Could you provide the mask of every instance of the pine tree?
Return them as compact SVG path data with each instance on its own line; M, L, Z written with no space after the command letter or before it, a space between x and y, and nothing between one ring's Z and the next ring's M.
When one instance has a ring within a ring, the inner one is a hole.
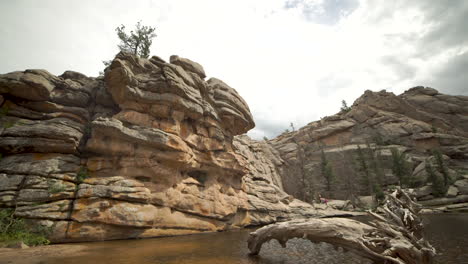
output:
M350 106L349 108L345 100L342 100L342 107L340 108L341 112L348 112L352 109L351 108Z
M125 31L125 27L126 26L122 25L116 28L117 34L121 42L118 46L121 51L125 51L133 54L138 56L142 58L148 58L150 53L150 48L152 44L152 39L157 36L154 32L155 28L148 26L142 26L140 21L138 22L135 30L132 30L128 35Z
M408 186L409 185L410 177L410 169L408 161L405 153L401 152L396 148L392 148L391 151L393 164L392 167L392 171L394 175L398 178L402 187L404 186Z
M327 186L327 191L331 191L331 186L334 180L335 176L333 172L332 167L330 163L326 158L326 156L322 148L321 150L321 165L320 163L321 169L321 173L324 178L325 178Z
M357 155L358 170L362 173L362 177L364 182L364 184L368 186L368 190L371 195L374 191L373 181L372 180L368 165L367 164L365 155L360 146L358 144Z
M428 180L432 183L432 187L434 196L439 197L441 197L445 195L446 189L443 183L443 180L439 177L429 161L426 161L425 168L428 175Z
M433 150L433 155L435 158L435 159L439 172L441 172L443 176L443 182L445 187L449 187L448 186L450 183L450 177L447 166L445 164L441 151L437 149Z

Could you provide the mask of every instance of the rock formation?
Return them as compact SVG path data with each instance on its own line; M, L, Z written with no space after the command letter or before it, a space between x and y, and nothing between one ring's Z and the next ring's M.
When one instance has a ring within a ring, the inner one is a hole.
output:
M435 147L440 148L455 180L444 198L428 201L440 206L446 199L468 203L467 179L457 176L467 170L468 128L468 98L442 95L429 88L414 88L399 96L383 92L367 92L354 103L351 110L311 123L305 127L269 141L255 141L244 135L254 124L248 105L236 91L220 80L213 78L205 81L206 75L201 65L181 57L171 56L169 63L158 57L143 59L120 52L105 70L104 77L92 78L70 70L57 77L44 70L28 70L0 75L0 207L15 208L15 216L50 228L53 242L67 242L149 237L216 231L288 220L298 218L337 215L344 212L305 203L293 197L310 201L313 193L321 192L336 198L349 198L349 194L367 194L366 184L361 183L354 167L354 156L359 149L376 151L381 156L385 185L394 184L398 182L390 170L390 150L395 148L407 153L415 181L421 188L415 192L422 199L431 198L433 190L426 185L425 164L434 164L435 160L428 151ZM328 194L319 168L322 149L328 158L337 177Z
M300 215L305 216L320 214L309 205L294 199L282 190L281 179L275 168L282 161L269 145L252 141L247 137L234 138L255 126L247 104L235 90L220 80L212 78L205 82L205 72L199 64L173 55L168 63L157 57L143 59L124 53L119 53L105 72L104 78L91 78L78 73L68 71L57 77L44 70L29 70L0 75L1 112L0 121L0 148L2 155L0 162L0 207L15 207L15 215L53 229L52 242L68 242L162 236L221 230L268 223Z
M342 199L351 199L353 195L369 195L369 183L364 180L365 173L359 163L359 153L363 155L369 171L374 175L378 175L382 187L399 184L399 178L395 177L392 150L404 153L409 172L411 187L420 187L425 189L416 189L419 200L433 199L431 187L424 187L428 182L428 176L425 168L428 163L437 168L433 151L437 149L442 153L447 170L453 184L448 190L447 196L461 201L468 202L464 197L466 191L468 168L468 97L444 95L431 88L415 87L398 96L385 91L377 92L367 91L355 101L350 109L311 123L296 131L283 134L268 142L276 150L284 162L277 167L286 192L309 202L314 194L320 193L328 197ZM322 158L321 153L322 149L334 172L335 178L329 191L326 185L326 180L321 171ZM435 171L441 177L440 172Z

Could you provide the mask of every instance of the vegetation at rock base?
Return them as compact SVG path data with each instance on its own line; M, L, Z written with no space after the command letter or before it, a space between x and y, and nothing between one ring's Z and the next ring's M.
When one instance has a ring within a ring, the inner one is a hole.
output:
M410 168L411 170L410 165L404 152L400 152L397 148L393 148L391 149L392 159L392 171L394 175L398 178L402 187L408 187L410 184L410 172L411 174Z
M333 182L335 178L335 176L333 172L331 163L328 161L324 152L322 148L321 150L321 161L320 165L321 171L322 176L325 178L327 187L327 191L331 191L331 187Z
M14 216L14 209L0 209L0 245L7 245L22 241L29 246L46 245L50 243L46 236L51 232L46 228L39 228L38 230L34 231L25 223L24 219L18 218Z
M5 105L1 107L0 110L0 117L6 116L8 114L9 110L8 106Z
M434 196L439 197L444 196L448 189L449 185L453 183L453 180L449 173L448 168L444 161L443 156L440 150L436 149L432 151L436 167L432 165L430 160L426 160L426 171L428 175L428 182L432 183Z
M66 190L66 186L58 182L56 182L48 181L48 189L49 193L54 194L58 193L63 192Z
M377 131L373 133L372 134L372 140L375 144L380 146L387 145L382 135L382 134Z
M441 151L437 149L436 149L432 152L435 159L439 172L443 175L444 186L449 186L447 185L451 184L451 178L449 174L448 169L444 161Z
M447 190L444 185L442 179L437 174L430 162L426 162L425 167L425 169L428 175L428 181L432 183L432 190L433 188L432 194L436 197L443 197Z
M380 201L383 199L384 195L382 188L383 180L383 169L382 169L380 153L371 147L370 143L367 143L367 150L365 153L362 148L358 145L356 161L357 161L357 171L360 173L364 183L368 188L368 193L375 197L376 201Z
M89 173L87 168L83 166L81 166L76 176L76 180L80 183L84 181L85 179L89 177Z
M3 124L3 128L10 128L14 126L15 124L15 122L10 120L9 121L5 121Z

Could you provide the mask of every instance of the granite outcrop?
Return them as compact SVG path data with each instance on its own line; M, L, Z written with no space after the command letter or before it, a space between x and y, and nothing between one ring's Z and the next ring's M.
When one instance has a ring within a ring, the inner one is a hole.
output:
M268 223L293 217L299 208L305 208L303 215L316 213L311 206L293 199L282 190L281 180L274 163L281 163L268 145L254 142L246 137L237 137L255 126L247 103L235 90L219 79L213 78L205 81L206 75L201 64L173 55L168 63L156 56L149 59L142 59L126 53L119 53L106 69L103 77L92 78L76 72L68 71L58 77L44 70L27 70L0 75L0 148L2 155L0 162L0 207L15 208L15 215L52 229L52 242L69 242L162 236L224 230Z
M328 198L341 199L353 199L353 197L372 195L373 184L379 183L382 190L403 184L397 175L395 162L405 162L407 182L404 187L413 188L420 201L436 199L453 199L459 202L468 202L463 198L466 193L465 187L468 171L468 96L454 96L443 94L432 88L426 87L414 87L399 95L384 91L377 92L367 91L355 101L351 107L342 109L339 113L310 123L296 131L285 133L267 142L276 150L283 161L277 168L286 192L305 201L313 201L320 194ZM443 178L443 172L448 176L447 191L442 198L436 198L433 193L427 169L430 164L439 178ZM327 163L333 172L332 184L328 186L323 167ZM436 161L437 152L443 161L443 169ZM369 177L373 177L373 183L369 183Z

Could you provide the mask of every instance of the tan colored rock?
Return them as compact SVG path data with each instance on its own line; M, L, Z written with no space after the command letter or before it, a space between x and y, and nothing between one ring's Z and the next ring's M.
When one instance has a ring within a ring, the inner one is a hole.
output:
M50 94L56 86L53 83L53 75L44 70L28 70L24 72L14 72L7 74L0 75L0 91L3 93L9 93L15 96L33 101L44 101L50 99Z
M29 246L28 246L23 242L22 241L20 242L16 242L12 244L10 244L9 243L8 248L25 249L29 248Z
M424 196L426 196L432 194L433 190L432 186L423 186L423 187L415 189L415 194L418 199Z
M447 166L466 166L462 160L467 150L468 131L463 116L467 114L465 97L443 95L430 88L417 87L398 96L385 91L375 92L367 91L353 103L350 111L336 114L311 123L296 131L285 133L269 141L285 162L278 167L286 192L305 199L311 195L304 190L310 190L310 187L304 187L307 181L313 182L314 191L332 198L351 199L349 190L351 186L355 195L369 195L369 189L363 180L362 172L356 169L356 159L358 155L358 149L352 147L359 146L366 156L368 165L370 165L368 142L378 157L383 177L383 185L398 185L398 179L392 175L392 157L389 151L393 148L398 148L400 152L405 152L412 173L411 182L412 186L421 187L428 183L425 160L429 159L434 168L438 169L431 152L435 149L440 149L442 153L457 160L445 159ZM320 175L321 149L323 149L336 176L332 190L328 192L324 177ZM453 175L452 168L448 172Z
M76 198L89 198L91 197L108 198L125 201L129 201L145 203L149 201L151 191L143 186L145 185L140 182L122 177L114 176L116 177L96 178L90 178L85 180L84 183L80 184L76 194Z
M456 186L460 193L461 194L468 194L468 179L461 179L463 180L459 180L454 183L454 186Z
M54 119L35 121L24 119L18 119L12 120L11 126L6 128L1 133L2 139L0 145L0 149L6 153L23 153L27 151L35 152L56 153L77 153L77 148L83 135L84 129L82 125L65 118L54 118Z
M117 239L143 238L158 237L193 234L203 232L199 230L171 228L147 228L147 229L124 226L109 225L97 223L79 223L71 220L66 237L57 237L52 241L57 242L67 242L90 241L99 241Z
M188 59L184 58L182 58L176 55L172 55L170 58L170 63L180 66L185 70L197 74L200 78L205 79L206 75L202 66L199 64Z
M233 132L234 135L242 134L251 129L255 126L249 108L247 104L239 95L237 91L227 85L227 84L220 80L215 78L210 78L207 83L209 88L213 93L213 99L217 108L220 109L219 115L223 122L224 126L228 125L228 129Z
M24 177L24 175L10 175L2 173L1 175L0 173L0 191L18 190L18 189L23 181Z
M70 200L62 200L43 204L36 204L24 206L17 207L15 211L15 216L27 218L35 218L42 219L44 218L49 219L60 220L64 220L69 218L70 207L72 203Z
M447 189L446 197L451 198L456 197L458 193L458 188L454 186L449 186L448 191Z
M59 154L51 153L43 154L39 153L35 154L31 153L32 154L20 154L3 157L0 161L0 171L9 174L28 174L46 176L50 174L65 173L75 173L78 171L80 164L80 159L74 155L68 154Z
M156 206L147 204L131 203L105 199L79 199L75 201L72 219L81 223L86 222L95 222L114 225L135 227L156 228L184 228L202 231L215 231L223 228L223 223L215 220L204 219L199 217L184 214L180 212L173 211L169 208Z

